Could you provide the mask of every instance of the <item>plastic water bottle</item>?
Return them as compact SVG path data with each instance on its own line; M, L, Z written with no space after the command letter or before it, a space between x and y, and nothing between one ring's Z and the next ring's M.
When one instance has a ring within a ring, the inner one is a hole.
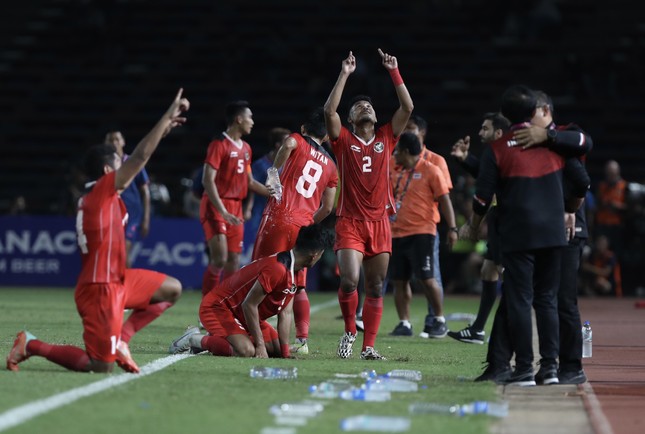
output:
M388 432L402 432L410 430L411 422L409 418L365 415L359 415L343 419L340 423L340 427L342 431L365 431Z
M592 330L589 321L585 321L582 328L582 358L592 358Z
M319 403L282 403L284 404L274 405L269 408L270 413L276 416L289 416L312 417L316 415L324 410L324 406Z
M277 379L289 380L297 378L297 367L287 368L260 367L256 366L251 368L250 373L250 378Z
M469 313L458 312L456 313L451 313L446 315L445 317L446 321L459 321L472 322L476 319L476 315Z
M370 379L365 383L365 390L397 392L414 392L418 391L418 383L411 381L397 378L379 377L378 378Z
M422 381L422 372L414 370L397 369L389 372L385 374L385 377L392 378L402 379L412 381Z
M330 380L321 383L317 385L312 385L308 388L312 396L312 397L329 399L330 398L338 398L340 393L345 390L353 389L354 388L352 384L346 381L334 381Z
M274 167L270 167L267 171L267 185L271 186L276 192L272 195L278 203L281 201L283 189L280 180L278 170Z
M391 398L391 394L389 391L361 389L354 388L339 392L339 398L346 400L351 400L373 402L380 402L389 401Z
M508 414L508 402L498 402L475 401L464 405L452 404L454 405L425 402L416 402L409 405L409 412L412 414L425 414L429 413L446 414L452 414L456 416L462 416L474 414L485 414L496 417L506 417Z
M296 434L296 428L290 427L264 427L260 432L260 434Z
M364 370L358 375L362 378L366 379L375 378L378 376L375 370Z

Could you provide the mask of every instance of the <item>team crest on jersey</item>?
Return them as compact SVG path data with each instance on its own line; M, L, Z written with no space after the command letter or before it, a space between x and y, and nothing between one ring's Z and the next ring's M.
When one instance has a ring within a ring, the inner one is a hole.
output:
M292 283L291 288L285 288L282 292L285 294L295 294L295 293L297 290L297 288L295 284L293 284Z
M361 148L355 145L351 145L350 148L352 150L356 152L361 152Z
M250 158L250 156L248 152L245 152L245 156L244 154L245 160L249 160Z
M377 142L374 146L375 152L380 153L382 153L384 150L384 143L382 142Z

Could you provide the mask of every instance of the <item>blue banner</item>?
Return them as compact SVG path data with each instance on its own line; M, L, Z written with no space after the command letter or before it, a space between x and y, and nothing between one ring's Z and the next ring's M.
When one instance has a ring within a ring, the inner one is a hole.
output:
M51 216L0 216L0 286L39 286L74 287L80 268L80 256L76 244L75 221L73 217ZM153 218L150 227L150 233L148 237L135 243L132 249L133 267L149 269L164 273L179 279L185 288L200 288L203 273L208 261L200 222L194 219L172 218Z

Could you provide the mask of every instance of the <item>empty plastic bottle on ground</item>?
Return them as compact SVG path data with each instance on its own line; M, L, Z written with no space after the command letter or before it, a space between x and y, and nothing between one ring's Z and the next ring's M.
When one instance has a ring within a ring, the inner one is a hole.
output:
M458 416L462 416L474 414L485 414L496 417L506 417L508 414L508 402L497 402L476 401L469 403L460 405L454 404L455 405L426 402L416 402L409 405L409 412L413 414L439 413L440 414L452 414Z
M394 392L414 392L418 391L418 383L412 381L396 378L379 377L367 380L364 387L368 390L374 390Z
M309 389L312 397L319 398L338 398L340 393L345 390L353 389L353 385L346 381L326 381L315 385L311 385Z
M272 187L275 191L273 195L277 202L281 202L282 192L282 187L279 176L277 168L271 166L267 171L267 185Z
M254 378L273 379L284 379L284 380L297 378L297 367L287 368L263 367L253 367L250 371L250 377Z
M279 416L292 416L313 417L324 410L324 406L320 403L284 403L282 404L274 405L270 407L269 412L274 415Z
M354 388L339 392L339 398L346 400L352 400L374 402L378 402L389 401L391 398L391 394L389 391L361 389Z
M389 372L385 374L385 377L401 379L413 381L421 381L422 377L422 372L415 370L397 369Z
M385 432L400 432L409 431L412 422L407 418L382 416L358 415L341 420L340 427L342 431L362 431Z
M592 358L592 330L589 321L585 321L582 328L582 358Z

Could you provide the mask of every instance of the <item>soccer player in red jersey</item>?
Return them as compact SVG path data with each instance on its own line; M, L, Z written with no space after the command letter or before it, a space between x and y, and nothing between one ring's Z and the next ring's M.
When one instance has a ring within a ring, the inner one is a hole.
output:
M175 127L184 123L186 119L180 115L189 108L189 101L181 96L184 89L180 89L170 107L158 122L136 147L130 158L123 162L112 145L98 145L89 149L85 158L86 171L89 178L98 180L87 185L90 189L79 201L76 223L77 237L82 259L82 266L75 292L76 305L83 322L85 350L71 345L51 345L37 339L27 331L19 332L7 360L7 370L18 371L18 364L32 356L41 356L70 370L86 372L112 372L114 361L127 372L140 372L130 355L128 343L132 335L155 319L178 299L181 293L181 284L177 279L153 271L138 269L126 269L126 257L124 225L128 222L125 206L119 195L144 167L161 139ZM134 309L127 321L123 323L124 308Z
M320 225L312 225L300 228L294 248L253 261L223 281L216 287L203 297L200 307L200 320L209 335L201 335L198 328L194 327L171 344L171 352L177 353L188 350L192 346L194 351L205 349L215 355L264 358L271 357L289 357L289 335L291 324L293 297L296 291L295 281L297 272L307 267L313 266L321 257L325 249L332 246L334 239L333 232ZM267 323L266 319L278 315L277 331Z
M278 202L274 197L270 198L264 211L253 253L253 260L293 248L300 228L313 223L320 223L333 209L338 178L336 163L322 145L327 137L323 108L313 110L301 128L301 133L294 133L287 137L277 154L272 167L283 168L280 178L283 188L282 198ZM293 308L296 328L296 343L292 349L302 354L309 353L307 344L310 316L310 303L305 289L306 283L306 269L297 274L296 284L298 291L295 296Z
M253 179L251 168L252 152L249 144L242 140L242 136L250 134L254 123L248 101L237 101L228 104L226 110L227 130L209 144L205 161L202 181L204 188L200 209L200 219L208 245L210 255L209 262L203 277L202 294L205 294L218 284L223 269L225 278L239 268L240 255L242 251L244 232L242 202L249 189L264 196L268 196L267 188Z
M397 58L379 50L383 65L391 75L400 105L390 122L376 129L377 118L369 97L357 96L351 101L348 119L352 130L343 127L337 110L347 79L356 70L356 60L351 51L342 64L341 72L325 104L325 116L327 129L340 172L341 192L337 206L336 241L334 248L337 253L341 281L338 297L345 324L345 332L339 343L338 356L349 359L356 336L355 318L358 295L356 290L362 263L364 268L366 293L363 310L364 336L361 359L384 359L374 348L383 308L382 288L391 252L391 235L388 216L395 213L389 175L390 159L399 136L404 130L413 109L413 102L399 72Z

